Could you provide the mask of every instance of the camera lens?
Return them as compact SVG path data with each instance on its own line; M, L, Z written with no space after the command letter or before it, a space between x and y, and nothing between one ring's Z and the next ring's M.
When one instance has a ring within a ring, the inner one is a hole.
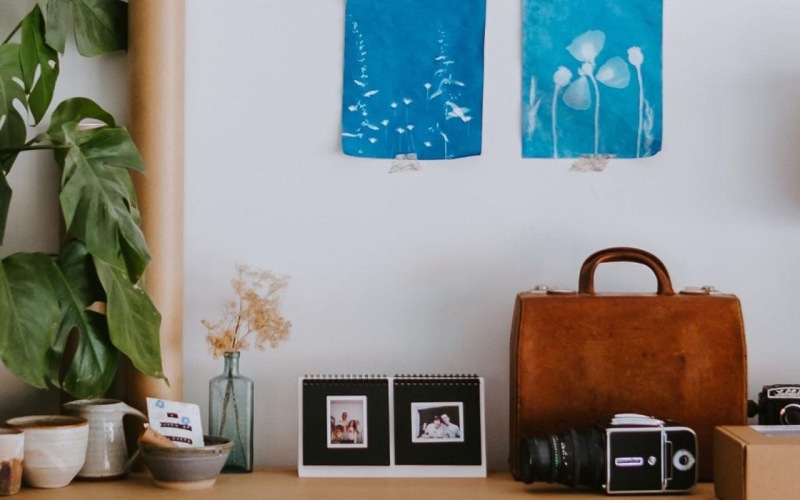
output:
M780 420L781 424L788 425L800 425L800 405L796 404L790 404L782 408L780 412Z
M593 428L582 431L572 429L563 433L522 439L520 445L520 480L528 484L537 481L543 481L562 484L574 487L579 485L597 487L603 485L604 471L604 435L598 430Z

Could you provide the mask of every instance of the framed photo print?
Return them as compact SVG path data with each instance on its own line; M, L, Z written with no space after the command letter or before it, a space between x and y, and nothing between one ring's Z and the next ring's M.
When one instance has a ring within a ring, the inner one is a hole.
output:
M302 475L326 475L331 466L371 467L390 466L389 382L386 377L315 376L300 378L300 395L299 458L298 469ZM322 467L318 471L313 467Z
M367 440L368 436L367 429L367 396L327 396L327 401L329 432L328 448L367 448Z
M464 419L463 402L411 402L411 430L412 442L417 443L439 444L464 441L463 423Z
M485 451L482 379L476 376L401 376L393 379L394 439L394 461L395 465L472 466L485 469Z

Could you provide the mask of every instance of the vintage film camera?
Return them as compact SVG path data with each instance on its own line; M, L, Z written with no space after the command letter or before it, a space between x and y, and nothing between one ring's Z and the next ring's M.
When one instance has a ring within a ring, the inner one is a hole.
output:
M650 493L671 493L687 491L693 488L697 481L697 442L695 433L690 428L638 414L618 414L611 418L599 421L595 427L583 430L571 429L563 433L521 439L519 480L529 483L540 481L575 486L601 487L609 494Z
M776 384L772 385L763 386L757 406L754 408L751 401L751 409L749 413L752 417L757 411L758 417L758 423L761 425L800 425L800 385L794 384Z

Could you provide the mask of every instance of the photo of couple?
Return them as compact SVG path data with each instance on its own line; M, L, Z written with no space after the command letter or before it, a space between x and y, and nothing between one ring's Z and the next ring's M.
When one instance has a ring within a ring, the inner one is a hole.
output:
M412 403L412 442L419 443L463 442L463 403L427 403Z

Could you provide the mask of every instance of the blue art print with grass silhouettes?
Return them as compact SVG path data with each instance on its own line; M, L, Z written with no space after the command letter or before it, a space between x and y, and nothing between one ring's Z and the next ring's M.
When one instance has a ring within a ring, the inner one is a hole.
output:
M448 159L481 154L481 148L485 0L348 0L346 12L342 123L342 148L346 155L375 158L394 158L400 154L414 153L421 159Z
M523 158L575 158L583 156L604 156L631 158L652 156L661 150L662 121L662 0L523 0L523 55L522 130Z

